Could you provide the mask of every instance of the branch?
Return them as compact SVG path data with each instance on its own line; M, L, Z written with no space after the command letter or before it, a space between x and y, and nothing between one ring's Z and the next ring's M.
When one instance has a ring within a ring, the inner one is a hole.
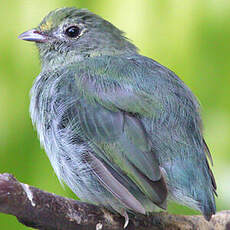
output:
M124 218L117 214L112 213L105 209L94 205L66 198L40 190L34 187L21 183L15 179L12 175L6 173L4 174L0 174L0 212L16 216L20 222L27 226L32 227L37 229L50 230L60 229L71 230L123 230ZM180 229L230 229L230 210L220 212L215 215L209 223L201 216L188 216L172 215L165 212L155 213L149 216L141 215L130 216L130 222L126 230L140 230L171 229L169 230Z

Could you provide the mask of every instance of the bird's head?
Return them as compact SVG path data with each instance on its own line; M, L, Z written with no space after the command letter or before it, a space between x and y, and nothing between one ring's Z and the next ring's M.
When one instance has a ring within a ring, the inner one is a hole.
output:
M85 9L67 8L61 8L51 12L45 17L37 28L22 33L19 37L20 39L30 41L36 42L39 49L40 55L42 60L51 60L54 58L62 56L77 57L91 56L107 54L111 55L119 53L130 52L136 52L136 47L129 42L123 35L123 33L109 22Z

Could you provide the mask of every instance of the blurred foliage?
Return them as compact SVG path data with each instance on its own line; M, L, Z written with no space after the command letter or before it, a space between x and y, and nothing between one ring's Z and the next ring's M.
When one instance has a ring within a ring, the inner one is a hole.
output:
M154 59L173 70L181 77L197 96L202 106L202 112L205 128L204 132L214 160L213 170L216 177L218 187L217 210L229 209L230 199L230 157L229 153L230 147L230 67L230 0L130 0L78 0L42 0L38 1L24 0L17 1L13 0L1 1L0 14L0 112L0 173L7 172L14 174L19 180L57 194L76 198L66 187L64 191L59 183L44 152L40 147L29 116L29 91L35 78L38 74L40 69L37 52L33 44L24 42L17 39L18 35L28 29L35 27L46 14L53 9L65 6L74 6L89 9L105 18L127 33L127 37L131 39L140 49L141 53ZM27 229L18 223L14 217L0 214L0 229ZM176 213L193 214L192 210L171 203L169 210Z

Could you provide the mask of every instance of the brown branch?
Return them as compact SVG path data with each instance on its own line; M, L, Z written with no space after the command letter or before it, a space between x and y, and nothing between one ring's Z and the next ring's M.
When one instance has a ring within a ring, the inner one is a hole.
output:
M54 194L48 193L31 186L21 183L15 179L12 175L6 173L4 174L0 174L0 212L16 216L20 222L28 226L38 229L55 230L53 229L76 230L123 230L124 218L100 207L86 203L58 196ZM208 222L201 216L188 216L172 215L164 212L156 213L150 216L138 215L130 216L130 222L126 230L137 230L173 229L206 229L230 229L230 211L222 211L213 216L212 220Z

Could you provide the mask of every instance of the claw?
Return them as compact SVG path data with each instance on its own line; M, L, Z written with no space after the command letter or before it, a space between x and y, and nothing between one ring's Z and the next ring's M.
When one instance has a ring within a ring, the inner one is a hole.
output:
M122 215L125 219L124 229L128 226L129 222L129 217L126 211L124 210L122 214Z

